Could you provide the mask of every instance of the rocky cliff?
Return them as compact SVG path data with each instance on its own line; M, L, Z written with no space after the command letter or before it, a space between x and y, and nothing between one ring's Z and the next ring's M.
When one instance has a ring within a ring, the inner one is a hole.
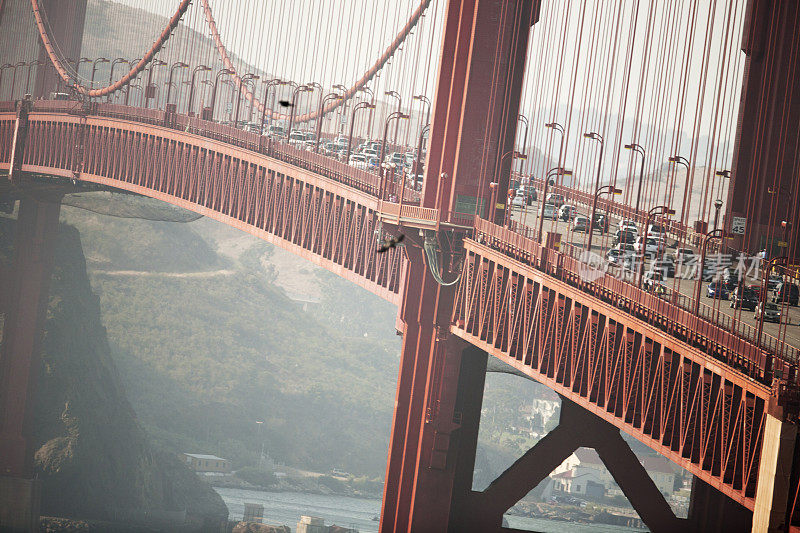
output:
M86 264L78 232L73 226L61 225L56 247L42 357L42 366L35 414L36 470L43 483L42 514L111 520L134 520L142 516L181 517L183 510L193 522L218 522L227 518L227 509L219 496L174 456L154 450L126 398L111 356L105 329L102 325L98 299L91 289L86 271ZM0 225L6 226L0 237L7 240L12 233L8 228L13 224L7 219L0 219ZM8 250L6 242L0 249Z

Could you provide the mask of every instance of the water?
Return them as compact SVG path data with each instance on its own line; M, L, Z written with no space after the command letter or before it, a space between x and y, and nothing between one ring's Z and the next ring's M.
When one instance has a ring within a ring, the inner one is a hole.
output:
M377 533L379 523L371 519L380 514L381 500L356 498L336 495L325 495L289 492L271 492L215 487L214 489L220 494L229 510L229 519L240 520L243 516L245 502L262 504L264 508L264 522L273 525L286 525L295 530L301 514L323 518L326 525L335 525L357 529L362 533Z
M262 504L264 508L264 523L276 525L287 525L294 531L302 514L324 518L326 525L336 525L358 529L360 533L377 533L379 523L371 519L380 513L381 501L377 499L365 499L334 495L324 495L288 492L269 492L215 487L227 506L232 520L240 520L243 515L245 502ZM642 530L597 524L582 524L514 516L505 516L510 527L547 533L642 532Z

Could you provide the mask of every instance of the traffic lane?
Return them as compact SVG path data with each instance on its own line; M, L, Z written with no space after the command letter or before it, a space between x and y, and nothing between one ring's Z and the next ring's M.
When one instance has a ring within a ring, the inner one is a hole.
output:
M780 323L764 322L763 332L780 339L795 347L800 349L800 308L780 303L782 316ZM758 320L753 319L754 311L730 308L730 301L712 299L707 296L707 281L701 284L701 304L718 309L719 313L748 325L754 329L758 327ZM570 222L545 219L543 226L544 232L551 231L561 234L562 246L572 245L579 249L585 249L588 238L585 232L573 232L570 227ZM513 209L511 219L538 230L539 216L541 205L538 201L524 209ZM613 239L611 235L620 221L611 217L609 225L609 233L601 234L598 229L594 231L592 251L604 257L606 253L612 246ZM666 279L664 285L671 291L676 290L684 296L694 299L696 281L692 279L683 279L678 277ZM745 279L745 285L761 285L757 279L751 277ZM669 254L674 251L674 247L667 246ZM771 292L767 298L770 302ZM645 265L646 272L649 263Z

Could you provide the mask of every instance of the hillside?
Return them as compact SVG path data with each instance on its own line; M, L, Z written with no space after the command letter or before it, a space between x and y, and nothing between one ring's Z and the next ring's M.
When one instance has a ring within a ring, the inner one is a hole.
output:
M98 298L91 291L79 235L76 228L64 225L60 229L55 251L54 267L42 353L42 367L37 390L34 426L36 475L43 480L42 513L48 515L114 520L120 517L185 510L196 522L225 520L228 512L221 499L207 484L200 480L172 454L153 446L137 421L135 413L126 399L101 321ZM0 236L2 255L7 259L14 221L0 217Z
M103 258L90 263L90 278L98 295L111 347L138 418L155 440L170 450L213 453L232 459L236 466L256 463L263 437L266 453L277 463L321 472L336 468L380 478L384 474L401 342L394 329L396 308L363 290L274 246L205 218L185 225L113 218L64 207L64 218L80 229L87 256ZM485 406L496 414L483 422L488 436L518 419L520 406L549 392L535 384L510 375L488 375ZM492 443L485 440L483 456L502 457L499 463L508 464L523 451L524 444L507 441ZM137 236L116 249L108 241L118 241L117 235ZM169 262L177 255L182 274ZM488 475L499 473L496 468L487 466ZM258 419L265 421L259 437Z

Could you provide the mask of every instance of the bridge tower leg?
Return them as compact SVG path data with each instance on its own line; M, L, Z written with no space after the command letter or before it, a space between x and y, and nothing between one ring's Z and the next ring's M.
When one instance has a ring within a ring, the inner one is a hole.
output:
M455 531L451 518L457 494L470 491L487 356L448 334L455 296L455 286L440 285L429 270L421 244L408 237L406 250L410 259L400 314L404 337L381 518L381 531ZM439 209L439 222L458 221L458 214L488 216L489 182L502 181L500 189L506 188L512 159L503 155L513 148L530 27L538 18L539 0L449 0L447 10L427 159L422 206Z
M732 170L726 208L725 227L731 228L732 217L746 217L746 235L734 235L733 248L754 252L768 247L770 255L792 255L791 260L800 257L800 216L796 207L799 195L797 174L800 163L800 154L796 149L800 134L796 126L800 118L800 57L795 51L800 44L800 32L796 32L800 6L796 0L749 0L742 40L742 50L747 56L746 60ZM785 229L780 226L784 219L791 224Z
M8 300L0 307L4 313L2 345L0 349L0 531L38 531L40 488L33 474L33 448L31 423L34 404L34 391L40 369L40 352L52 265L53 246L57 231L61 197L56 197L36 199L27 197L21 200L16 224L15 255L7 286L2 292Z
M795 410L780 405L774 397L766 417L752 524L752 532L789 532L792 519L792 513L795 508L800 474L800 454L798 454L798 431Z
M422 249L415 243L406 246L410 261L407 287L401 309L404 326L403 346L381 517L381 531L448 531L453 491L461 484L471 486L485 375L487 354L448 334L448 329L454 297L455 286L446 287L438 284L424 263Z

